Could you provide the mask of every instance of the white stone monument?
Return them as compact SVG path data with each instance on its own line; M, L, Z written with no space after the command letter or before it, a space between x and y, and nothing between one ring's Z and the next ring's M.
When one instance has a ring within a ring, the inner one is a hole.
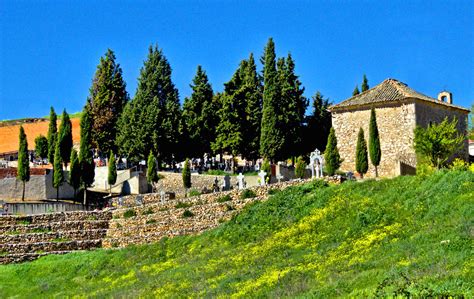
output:
M238 185L239 189L240 190L244 189L246 184L244 179L245 177L242 173L238 173L240 174L237 177L238 181Z
M258 175L260 178L260 184L261 186L265 186L266 184L265 175L266 177L267 173L265 171L261 170L260 171L258 174Z
M323 176L323 169L324 161L318 149L314 149L316 150L312 152L310 156L310 165L312 176L312 178L322 178Z

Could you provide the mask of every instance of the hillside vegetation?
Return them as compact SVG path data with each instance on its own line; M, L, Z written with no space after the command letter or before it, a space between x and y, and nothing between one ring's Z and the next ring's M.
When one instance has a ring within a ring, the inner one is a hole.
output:
M474 281L472 252L474 225L474 173L466 171L442 171L427 177L401 177L377 181L369 180L362 183L351 182L329 187L318 181L273 194L269 200L251 205L230 221L215 229L198 236L176 237L152 245L134 246L119 250L101 250L57 256L48 256L30 263L0 266L0 297L17 296L21 297L68 296L83 295L94 296L217 297L291 297L298 296L327 298L345 296L425 296L462 295L472 298Z

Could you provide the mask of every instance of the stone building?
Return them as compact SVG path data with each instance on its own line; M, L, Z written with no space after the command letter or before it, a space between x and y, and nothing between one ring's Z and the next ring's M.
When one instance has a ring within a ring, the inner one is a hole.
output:
M410 88L406 84L394 79L387 79L378 85L364 92L331 107L332 121L338 142L338 147L342 160L341 170L355 172L355 152L358 132L360 127L364 129L365 137L368 143L370 111L373 106L375 108L380 138L382 156L378 171L380 176L390 177L399 175L415 173L417 162L413 144L415 126L421 126L425 127L432 122L440 122L446 117L458 119L458 131L467 134L467 120L469 109L453 105L452 94L445 91L440 93L436 99L424 95ZM463 159L468 160L468 144L466 139L465 144L459 154ZM375 169L369 161L369 170L366 176L371 177L375 176Z

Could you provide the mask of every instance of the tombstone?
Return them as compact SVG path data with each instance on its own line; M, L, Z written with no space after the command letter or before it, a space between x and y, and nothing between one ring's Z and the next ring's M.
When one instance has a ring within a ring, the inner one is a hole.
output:
M2 215L6 214L5 207L6 204L5 203L3 200L0 200L0 215Z
M284 178L284 176L280 174L279 173L276 177L278 181L279 184Z
M258 175L260 178L260 186L265 186L266 184L265 176L268 174L263 170L259 170L261 171L258 174Z
M136 205L139 206L140 206L144 204L143 196L141 195L137 195L135 201Z
M213 184L213 192L218 192L220 191L219 186L218 178L216 176Z
M229 175L225 175L224 179L223 180L222 191L225 191L230 190L231 184L230 180L230 176Z
M323 176L323 158L320 153L319 149L314 149L316 150L312 152L310 156L310 166L311 168L312 178L322 178Z
M118 204L120 208L121 207L123 206L123 199L121 195L118 200Z
M163 191L160 191L160 202L163 203L164 203L165 199L165 193L166 195L165 191L161 190Z
M238 181L238 185L239 189L240 190L244 189L246 186L245 177L241 172L237 177Z
M346 173L347 179L350 180L354 180L355 178L354 179L354 174L353 173L349 171L349 172Z

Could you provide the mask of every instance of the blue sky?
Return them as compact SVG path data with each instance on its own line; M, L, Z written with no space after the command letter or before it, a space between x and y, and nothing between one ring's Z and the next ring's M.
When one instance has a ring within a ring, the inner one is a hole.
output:
M0 120L48 115L50 106L54 106L59 113L65 107L69 113L80 111L85 103L93 75L100 58L108 48L113 49L122 67L129 94L134 95L140 70L150 44L159 44L173 67L173 79L180 92L181 100L190 95L189 85L199 63L207 72L214 90L222 91L224 82L229 80L241 60L247 58L251 51L259 58L269 37L274 37L278 57L291 52L296 62L296 70L306 89L304 94L309 97L319 90L336 103L349 97L355 85L361 82L363 73L367 75L371 87L388 78L399 79L418 91L434 97L443 89L451 90L455 104L469 108L474 102L474 6L471 1L228 1L42 1L0 0Z

